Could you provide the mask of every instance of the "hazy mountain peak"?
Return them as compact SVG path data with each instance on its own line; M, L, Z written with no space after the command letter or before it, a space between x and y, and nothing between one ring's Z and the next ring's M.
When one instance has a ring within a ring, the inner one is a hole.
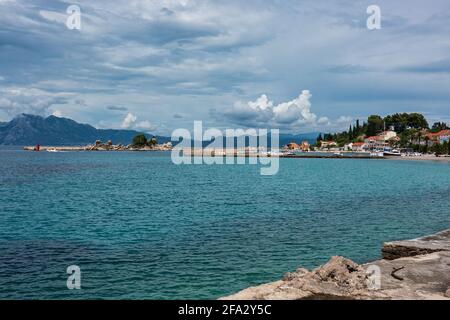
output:
M95 142L96 140L100 140L104 141L111 140L115 143L129 144L134 136L140 132L132 130L121 130L109 129L107 130L97 129L88 124L81 124L71 119L59 117L52 115L45 118L41 116L22 113L16 116L11 121L0 124L0 145L32 145L36 144L47 145L82 145ZM160 141L165 141L169 138L160 137Z

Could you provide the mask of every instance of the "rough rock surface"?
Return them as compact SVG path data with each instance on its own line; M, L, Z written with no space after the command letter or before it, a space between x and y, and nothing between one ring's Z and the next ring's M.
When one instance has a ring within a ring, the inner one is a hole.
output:
M382 255L383 259L391 260L400 258L425 254L442 251L450 251L450 230L446 230L436 234L416 239L411 240L388 242L383 245L382 251Z
M287 300L310 299L450 299L450 251L441 250L435 252L414 256L409 256L393 260L379 260L363 265L359 265L352 261L342 257L332 257L329 262L311 271L301 268L294 272L286 274L282 280L246 289L233 295L221 299L228 300ZM443 235L441 233L434 236L426 237L421 239L438 239ZM379 276L373 275L374 269L379 272ZM433 245L439 246L437 242ZM445 241L445 237L440 239Z

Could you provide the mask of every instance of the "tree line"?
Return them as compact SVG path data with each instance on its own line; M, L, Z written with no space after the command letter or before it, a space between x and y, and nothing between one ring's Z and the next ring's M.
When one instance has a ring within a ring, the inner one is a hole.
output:
M425 131L432 133L450 129L450 127L444 122L436 122L430 127L428 122L422 114L418 113L397 113L383 117L377 115L370 115L361 125L360 120L356 120L356 124L351 124L348 130L343 132L335 133L320 134L317 139L317 146L322 141L335 141L340 147L352 142L363 142L365 137L374 136L386 130L392 130L396 132L401 139L396 147L406 148L410 148L416 151L425 152L434 152L440 154L450 154L450 148L449 143L435 145L430 148L428 146L428 139L424 132ZM427 142L423 145L423 141Z

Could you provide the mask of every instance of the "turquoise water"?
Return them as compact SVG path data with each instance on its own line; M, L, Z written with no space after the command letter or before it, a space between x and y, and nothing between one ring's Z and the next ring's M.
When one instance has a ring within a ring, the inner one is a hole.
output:
M371 160L281 159L279 173L275 176L261 176L258 165L194 165L174 166L168 154L156 153L38 153L0 149L0 299L38 299L118 298L123 299L213 299L253 285L279 279L286 272L301 266L310 268L323 264L331 255L344 255L360 263L379 258L382 241L411 238L450 227L450 165L445 163ZM81 290L68 290L66 268L74 264L82 268Z

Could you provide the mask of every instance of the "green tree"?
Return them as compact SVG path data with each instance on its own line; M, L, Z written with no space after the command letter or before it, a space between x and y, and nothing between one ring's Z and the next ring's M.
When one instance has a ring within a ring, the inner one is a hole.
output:
M446 123L444 122L435 122L432 127L430 131L433 133L435 133L439 132L443 130L447 130L450 129Z
M424 116L422 114L418 113L411 113L409 114L408 115L408 125L411 129L412 128L419 130L424 129L428 129L429 127L428 123Z
M323 141L322 133L320 133L316 140L317 142L322 141Z
M421 129L420 131L419 129L416 135L419 147L421 145L422 137L423 137Z
M369 136L373 136L379 133L383 130L383 126L384 126L383 120L380 116L376 115L372 115L368 117L368 122L366 134Z
M450 155L450 142L446 141L444 141L442 148L442 153L445 154Z
M132 141L132 145L135 147L143 147L147 145L147 140L145 135L143 134L139 134L135 136Z
M149 142L147 142L150 147L153 147L157 145L157 139L154 135L152 138L147 141Z
M436 143L432 146L431 150L436 154L436 156L447 154L448 150L448 146L447 143L442 144Z
M429 126L427 121L423 115L418 113L397 113L395 114L386 116L384 119L386 127L393 127L396 132L400 134L404 131L408 129L418 129L416 130L424 129L428 129Z
M429 142L430 138L427 136L425 136L425 153L428 153L429 149Z

